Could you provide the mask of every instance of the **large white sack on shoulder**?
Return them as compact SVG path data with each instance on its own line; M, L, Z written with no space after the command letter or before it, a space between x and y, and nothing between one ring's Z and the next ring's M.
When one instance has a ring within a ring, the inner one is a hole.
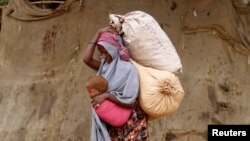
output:
M123 38L126 46L128 47L131 57L135 60L140 64L144 66L151 67L156 69L165 70L172 72L182 72L182 66L181 61L178 55L174 46L169 38L165 32L161 28L156 20L150 15L144 12L140 11L134 11L130 12L123 16L121 15L110 14L111 25L115 26L117 30L121 30L120 33L123 32L124 34ZM121 16L124 21L118 20L116 19L121 19Z
M178 109L181 102L184 96L184 92L181 84L178 77L174 74L170 72L166 71L153 69L148 67L145 67L131 60L134 65L135 65L137 69L139 74L140 86L139 102L143 110L144 111L149 115L149 119L153 120L154 119L160 118L160 117L169 115L176 111Z

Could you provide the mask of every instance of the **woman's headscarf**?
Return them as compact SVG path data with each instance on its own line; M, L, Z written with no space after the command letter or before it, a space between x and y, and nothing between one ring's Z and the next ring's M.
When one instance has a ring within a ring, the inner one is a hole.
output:
M120 56L119 49L113 44L107 40L98 40L98 45L100 45L106 49L108 53L112 56L112 62L108 63L103 59L101 60L101 64L99 69L97 73L97 75L102 75L108 82L109 83L108 88L108 92L116 96L117 99L121 102L126 104L130 104L134 102L135 102L139 92L139 79L136 68L135 67L128 59L128 61L122 60ZM93 108L92 129L92 141L109 141L110 139L105 125L99 118Z
M127 61L129 61L130 57L128 51L128 50L124 45L122 41L122 38L119 36L117 36L110 32L103 32L102 34L101 32L100 38L99 36L98 42L102 42L100 41L106 42L114 46L118 49L120 56L121 59Z

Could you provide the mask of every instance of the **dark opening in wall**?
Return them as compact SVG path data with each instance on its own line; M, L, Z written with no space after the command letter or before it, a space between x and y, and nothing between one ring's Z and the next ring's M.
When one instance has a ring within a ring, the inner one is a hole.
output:
M4 6L8 4L9 0L0 0L0 6Z
M2 22L2 7L0 7L0 30L1 32Z
M35 5L40 8L45 9L55 9L65 2L67 0L29 0L33 6L34 5Z
M2 12L3 6L4 8L7 4L8 5L9 0L0 0L0 30L1 32L2 22Z

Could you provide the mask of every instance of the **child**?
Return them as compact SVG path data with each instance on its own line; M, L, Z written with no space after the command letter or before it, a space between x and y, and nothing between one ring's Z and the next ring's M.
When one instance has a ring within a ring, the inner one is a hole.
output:
M124 108L109 100L104 100L95 110L100 119L113 126L116 127L122 126L128 120L130 115L132 111L132 109ZM104 77L100 76L92 76L87 82L86 87L89 93L89 96L92 98L107 91L108 86L108 82L107 81Z

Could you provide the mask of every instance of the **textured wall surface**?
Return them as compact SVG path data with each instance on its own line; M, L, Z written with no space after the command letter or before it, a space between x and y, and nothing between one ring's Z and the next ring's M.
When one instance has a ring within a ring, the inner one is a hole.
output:
M58 11L53 12L31 6L28 0L18 1L11 0L8 6L3 8L0 45L0 141L89 141L91 122L90 102L85 87L85 83L89 76L96 73L81 62L87 44L99 28L108 26L108 13L123 14L136 10L141 10L147 12L155 18L173 42L182 61L184 73L178 75L185 91L185 96L179 108L174 114L149 122L150 137L152 141L190 141L205 141L207 137L207 124L250 124L250 118L249 102L250 96L250 25L250 7L238 0L128 0L124 1L120 0L68 0L65 6Z

